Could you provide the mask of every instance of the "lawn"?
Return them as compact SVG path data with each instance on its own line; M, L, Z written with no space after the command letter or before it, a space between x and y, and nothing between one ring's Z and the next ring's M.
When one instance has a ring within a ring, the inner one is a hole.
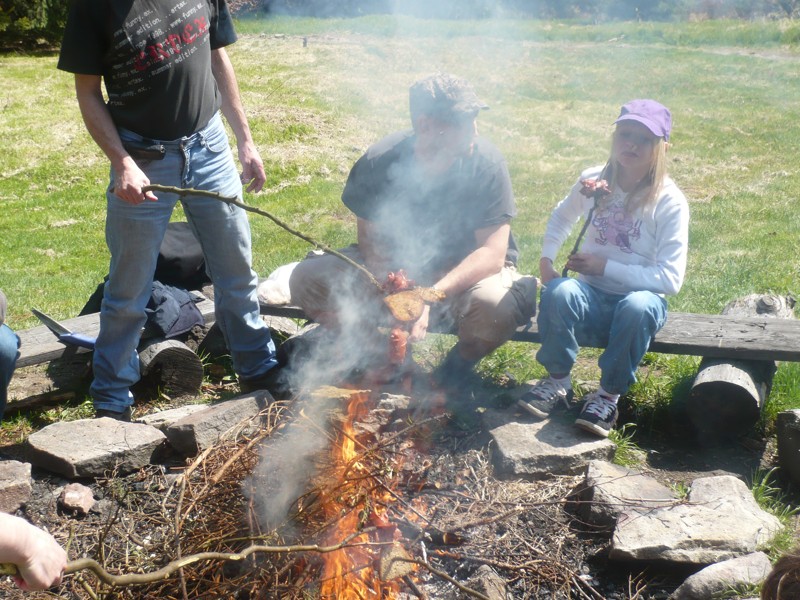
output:
M265 191L244 199L334 248L354 240L354 221L338 200L349 168L371 142L391 131L408 127L407 89L414 80L435 71L449 71L468 78L491 109L480 116L479 128L505 152L520 212L512 226L521 249L521 270L535 272L546 217L584 168L606 160L612 123L621 104L634 97L654 97L672 109L674 118L670 170L691 204L689 273L683 290L669 302L674 310L717 314L730 300L752 293L796 294L800 261L794 245L800 234L800 175L795 157L800 116L800 58L794 46L780 45L797 37L794 24L587 25L527 22L441 22L370 16L352 20L248 20L239 23L240 39L229 51L238 75L243 101L269 174ZM10 326L20 328L37 325L28 308L36 307L63 319L75 315L107 271L108 256L104 240L104 190L109 166L82 126L70 75L56 70L56 55L1 55L3 91L0 101L0 131L4 144L0 166L0 199L6 209L0 215L0 286L10 299ZM256 269L263 277L279 265L301 258L310 247L261 216L252 215ZM793 364L780 366L768 411L800 404L800 370ZM530 353L510 348L494 362L526 374L538 372ZM685 358L667 357L657 363L678 384L686 374Z

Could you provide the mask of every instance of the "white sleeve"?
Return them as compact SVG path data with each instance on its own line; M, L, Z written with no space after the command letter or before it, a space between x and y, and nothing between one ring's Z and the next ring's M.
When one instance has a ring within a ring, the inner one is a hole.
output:
M586 216L593 205L593 199L588 198L581 193L582 186L581 180L595 176L599 173L599 169L592 169L584 172L579 179L573 186L568 195L558 203L549 217L544 236L541 257L550 259L554 261L561 247L570 234L575 224L582 216Z

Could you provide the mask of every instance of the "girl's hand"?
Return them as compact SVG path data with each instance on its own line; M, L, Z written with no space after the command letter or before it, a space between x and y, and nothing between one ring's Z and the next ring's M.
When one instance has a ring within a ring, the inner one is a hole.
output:
M541 281L542 285L546 285L550 281L561 276L558 272L554 269L552 261L548 258L541 258L539 263L540 269Z
M569 270L585 275L598 276L603 276L607 260L606 258L586 253L575 253L568 258L566 266Z

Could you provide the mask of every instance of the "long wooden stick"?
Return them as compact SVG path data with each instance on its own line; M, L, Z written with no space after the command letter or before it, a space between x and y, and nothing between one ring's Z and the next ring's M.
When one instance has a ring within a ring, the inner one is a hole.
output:
M354 261L345 255L310 237L294 229L267 211L248 205L235 197L223 196L217 192L188 188L151 184L142 188L142 192L153 191L158 191L176 194L180 196L194 195L210 197L238 207L244 210L265 216L290 233L309 243L315 247L343 260L363 273L378 289L382 291L382 285L371 272L362 265Z

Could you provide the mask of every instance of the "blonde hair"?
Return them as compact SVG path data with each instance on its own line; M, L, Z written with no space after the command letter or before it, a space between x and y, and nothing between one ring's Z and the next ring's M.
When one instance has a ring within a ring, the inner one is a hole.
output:
M667 174L667 168L666 153L668 145L664 138L658 138L657 142L652 145L651 166L647 176L642 179L634 190L627 195L625 210L630 214L640 211L645 212L654 209ZM610 187L614 188L617 184L618 170L613 158L609 159L602 172L600 177L606 179ZM612 146L614 137L616 135L616 130L612 136Z

